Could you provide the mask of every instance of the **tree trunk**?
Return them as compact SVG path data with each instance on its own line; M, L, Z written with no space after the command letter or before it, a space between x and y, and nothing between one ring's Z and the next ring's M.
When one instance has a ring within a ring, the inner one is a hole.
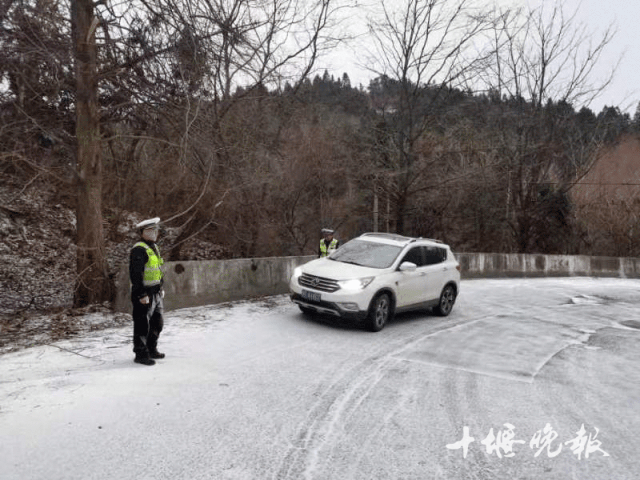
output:
M71 4L72 32L75 50L76 96L76 138L77 142L78 196L76 211L77 225L77 275L74 296L74 307L80 307L113 299L114 285L108 274L104 243L102 217L102 168L99 113L98 111L95 30L98 22L94 16L92 0L73 0Z

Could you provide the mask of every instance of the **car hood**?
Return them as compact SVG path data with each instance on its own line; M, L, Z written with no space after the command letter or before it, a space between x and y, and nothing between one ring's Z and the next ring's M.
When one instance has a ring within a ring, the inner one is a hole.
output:
M380 275L385 270L374 268L366 267L345 263L324 258L321 258L310 261L302 266L302 272L307 274L337 280L342 280Z

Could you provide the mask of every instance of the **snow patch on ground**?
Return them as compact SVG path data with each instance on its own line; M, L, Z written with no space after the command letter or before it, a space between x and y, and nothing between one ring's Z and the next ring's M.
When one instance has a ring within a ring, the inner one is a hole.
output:
M591 305L600 304L604 303L602 299L596 296L581 294L576 296L571 298L568 303L576 305L586 305L584 304Z

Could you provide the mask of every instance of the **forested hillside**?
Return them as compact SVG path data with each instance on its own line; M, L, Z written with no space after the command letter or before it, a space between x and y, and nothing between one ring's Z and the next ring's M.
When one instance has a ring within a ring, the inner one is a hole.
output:
M114 293L109 285L133 240L131 229L136 219L161 216L166 233L163 247L169 260L294 255L315 253L321 227L331 226L342 241L372 229L442 239L458 251L589 254L618 254L608 225L585 227L572 203L570 191L600 156L626 135L639 135L640 121L610 106L597 113L580 105L598 90L584 74L608 42L606 31L585 57L576 54L583 38L564 36L572 26L559 17L550 22L543 38L569 42L568 57L540 57L513 43L507 52L500 50L511 41L527 41L549 20L533 11L522 17L494 11L497 17L449 17L464 24L469 36L435 46L418 36L413 47L434 48L431 55L417 57L394 43L383 45L389 65L366 86L352 85L347 72L315 72L318 52L332 47L332 36L325 31L332 11L331 1L303 2L309 9L298 19L299 10L276 10L283 17L269 16L269 4L220 1L217 9L186 1L134 2L126 13L106 2L25 0L5 2L0 29L0 259L4 269L2 290L12 292L12 308L38 307L38 288L58 288L64 301L79 306L108 300ZM431 7L422 6L396 25L389 16L373 33L409 27L424 28ZM472 57L462 54L468 42L489 30L505 40ZM284 53L278 36L296 25L298 47ZM638 205L627 202L624 222L636 222ZM21 265L28 265L29 286L20 277ZM633 236L627 255L640 255ZM553 72L564 72L563 84ZM55 305L58 301L40 301L40 305Z

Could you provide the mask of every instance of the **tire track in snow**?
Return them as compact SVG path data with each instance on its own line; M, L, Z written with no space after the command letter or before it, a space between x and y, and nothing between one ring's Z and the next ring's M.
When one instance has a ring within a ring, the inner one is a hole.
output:
M347 370L323 390L318 399L310 409L309 413L300 426L296 438L283 459L274 479L281 480L288 479L311 478L312 470L318 466L320 450L325 447L333 436L336 427L343 416L353 406L361 403L381 379L387 363L393 360L383 356L374 356L358 363Z
M408 403L415 400L416 390L412 389L410 394L405 390L400 391L394 406L386 413L378 426L370 433L366 436L348 472L342 478L345 480L353 479L358 472L365 456L369 453L369 447L375 439L376 440L393 419L404 407ZM406 364L406 362L397 361L398 364Z
M395 356L437 332L461 326L478 321L482 318L473 318L463 317L455 321L445 320L435 325L427 325L428 331L407 338L402 331L396 334L378 335L383 343L369 356L346 370L322 390L317 401L311 406L309 413L301 424L295 439L290 445L277 470L272 478L276 480L298 479L302 478L311 479L320 465L322 450L333 447L337 426L346 420L367 398L386 374L388 370L406 361Z

